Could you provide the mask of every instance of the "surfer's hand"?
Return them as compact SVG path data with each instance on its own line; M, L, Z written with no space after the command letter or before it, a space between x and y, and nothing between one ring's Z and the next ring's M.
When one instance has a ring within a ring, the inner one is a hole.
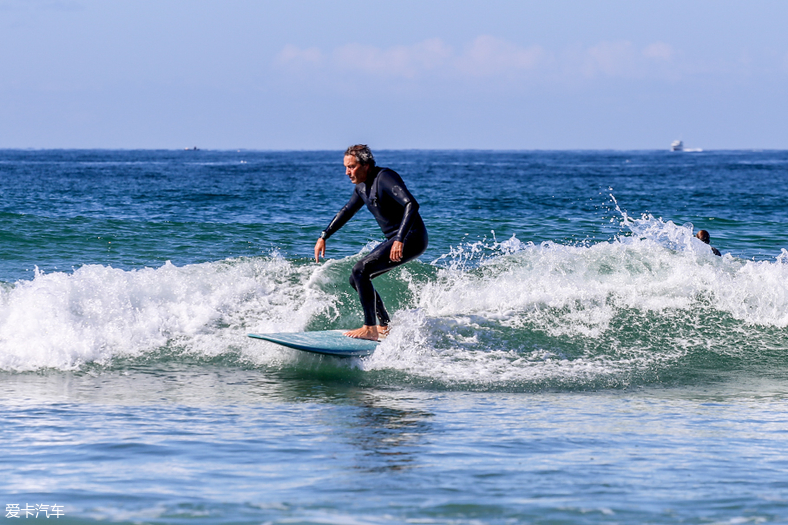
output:
M319 263L319 257L321 256L325 259L326 244L324 238L319 238L316 243L314 250L315 257L315 261Z
M393 262L398 262L402 259L403 253L404 243L398 241L394 241L390 253L390 260Z

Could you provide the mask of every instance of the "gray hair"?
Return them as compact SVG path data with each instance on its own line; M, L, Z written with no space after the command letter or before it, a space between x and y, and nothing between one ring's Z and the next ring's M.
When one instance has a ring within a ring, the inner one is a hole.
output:
M354 156L358 162L363 165L367 165L371 167L375 167L375 160L371 151L367 145L362 144L358 144L349 147L345 152L344 156Z

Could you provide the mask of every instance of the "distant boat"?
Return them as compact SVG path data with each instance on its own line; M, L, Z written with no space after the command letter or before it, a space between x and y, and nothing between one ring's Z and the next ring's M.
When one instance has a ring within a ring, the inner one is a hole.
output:
M676 140L671 143L671 151L678 152L701 152L704 150L700 148L685 148L682 140Z
M199 148L195 146L192 148L184 148L185 151L199 151Z

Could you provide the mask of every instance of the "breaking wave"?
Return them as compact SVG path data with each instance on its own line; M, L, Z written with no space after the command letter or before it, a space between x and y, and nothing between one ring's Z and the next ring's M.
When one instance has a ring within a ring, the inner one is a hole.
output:
M459 244L431 263L414 262L375 280L393 314L392 333L371 357L331 365L356 368L378 381L470 389L601 388L695 380L704 374L750 366L786 367L788 316L788 251L768 262L714 256L707 245L694 238L692 224L679 225L647 215L635 220L623 215L624 234L604 243L570 245L522 242L517 236ZM239 365L274 369L322 359L245 337L248 332L293 331L351 327L362 322L356 296L347 283L348 271L368 247L358 254L318 265L306 260L288 260L277 254L177 267L168 263L161 267L129 271L89 264L69 273L37 273L32 280L3 285L0 295L0 368L11 373L45 369L78 370L86 366L112 366L120 361L188 356L208 360L219 358Z

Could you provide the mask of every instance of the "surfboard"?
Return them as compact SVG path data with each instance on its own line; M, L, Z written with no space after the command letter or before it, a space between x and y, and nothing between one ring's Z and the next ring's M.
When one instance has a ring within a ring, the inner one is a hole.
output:
M322 331L257 334L253 333L248 334L249 337L269 341L287 347L318 354L345 357L360 357L367 356L373 353L379 343L375 341L351 338L343 335L346 330L328 330Z

